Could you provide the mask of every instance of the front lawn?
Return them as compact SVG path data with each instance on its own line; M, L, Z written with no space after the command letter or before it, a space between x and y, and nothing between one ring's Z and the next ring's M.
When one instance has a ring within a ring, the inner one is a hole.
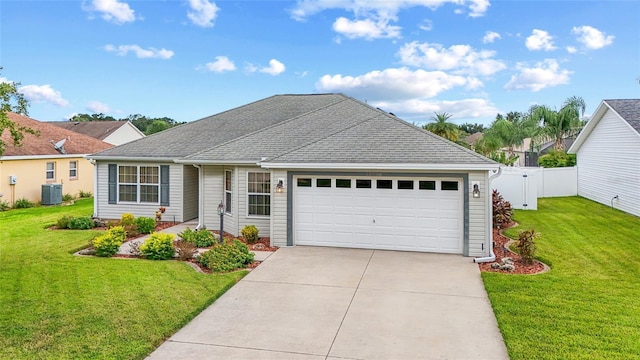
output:
M579 197L539 199L537 211L516 211L515 219L521 226L506 232L511 238L516 237L518 229L534 228L543 235L537 242L539 258L552 267L550 272L537 275L509 275L483 272L482 276L511 359L619 359L640 358L640 218Z
M71 206L44 207L0 212L0 359L47 358L115 358L128 359L143 358L244 276L246 271L237 272L221 275L206 275L196 272L184 262L85 257L72 256L74 251L86 245L98 231L63 230L45 230L63 215L86 216L92 213L93 199L81 199Z

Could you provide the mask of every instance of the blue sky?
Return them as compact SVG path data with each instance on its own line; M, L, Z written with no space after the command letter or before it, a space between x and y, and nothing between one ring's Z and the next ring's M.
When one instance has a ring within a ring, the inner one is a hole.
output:
M30 102L29 116L42 121L64 120L76 113L104 113L118 118L134 114L191 121L276 94L341 92L393 113L409 122L426 123L435 111L451 113L453 121L489 124L498 112L525 111L534 103L559 107L569 96L582 96L587 104L587 115L593 112L602 99L640 97L640 1L573 1L405 0L374 1L358 0L238 1L183 0L161 1L90 0L80 1L5 1L0 2L0 80L20 82L20 90Z

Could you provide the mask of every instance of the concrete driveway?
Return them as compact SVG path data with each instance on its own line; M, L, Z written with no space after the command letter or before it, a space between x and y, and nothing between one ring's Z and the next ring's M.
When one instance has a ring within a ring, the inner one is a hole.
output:
M477 267L471 259L456 255L297 246L293 248L281 248L151 354L148 359L453 359L509 359Z

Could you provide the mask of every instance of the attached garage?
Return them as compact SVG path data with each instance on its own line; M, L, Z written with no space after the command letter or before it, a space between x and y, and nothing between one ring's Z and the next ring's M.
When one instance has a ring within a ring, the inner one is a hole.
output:
M299 245L330 246L462 254L463 250L464 212L464 185L461 177L395 177L337 176L297 176L293 178L293 220L294 244Z

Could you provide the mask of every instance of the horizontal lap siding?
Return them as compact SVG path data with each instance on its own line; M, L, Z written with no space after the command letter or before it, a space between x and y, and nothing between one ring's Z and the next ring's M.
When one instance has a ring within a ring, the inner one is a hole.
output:
M248 172L270 172L258 167L238 167L235 172L238 178L237 184L238 201L237 213L238 219L237 228L238 234L245 225L254 225L258 228L260 237L265 237L270 235L270 217L249 217L247 208L248 202L248 192L247 182ZM273 201L274 195L272 190L271 197L271 209L273 212ZM275 188L274 179L272 175L271 182L271 190Z
M146 166L169 165L170 177L170 196L170 206L165 206L166 210L163 216L163 220L180 222L184 221L183 217L182 196L182 186L183 173L182 165L175 164L159 163L121 162L115 162L101 161L96 164L98 171L97 178L98 176L96 207L96 216L105 219L120 219L123 213L131 213L137 217L142 216L155 218L155 213L161 205L158 204L108 204L108 165L111 164L137 166Z
M579 149L577 154L578 176L578 194L587 198L609 206L613 197L618 195L619 199L613 203L615 207L640 217L640 163L637 158L640 153L640 138L628 124L609 109Z
M489 222L488 201L491 196L491 188L487 185L488 177L488 172L469 172L469 179L468 190L469 196L469 243L468 256L479 257L488 256L490 242L489 238L490 226ZM472 198L472 181L478 181L481 195L480 198Z
M276 184L279 178L285 179L285 190L281 193L273 193L272 197L272 201L270 231L271 229L270 237L272 245L282 247L287 245L287 210L288 212L287 203L287 194L291 189L292 184L286 184L287 172L282 170L277 170L273 172L272 179L272 183Z

